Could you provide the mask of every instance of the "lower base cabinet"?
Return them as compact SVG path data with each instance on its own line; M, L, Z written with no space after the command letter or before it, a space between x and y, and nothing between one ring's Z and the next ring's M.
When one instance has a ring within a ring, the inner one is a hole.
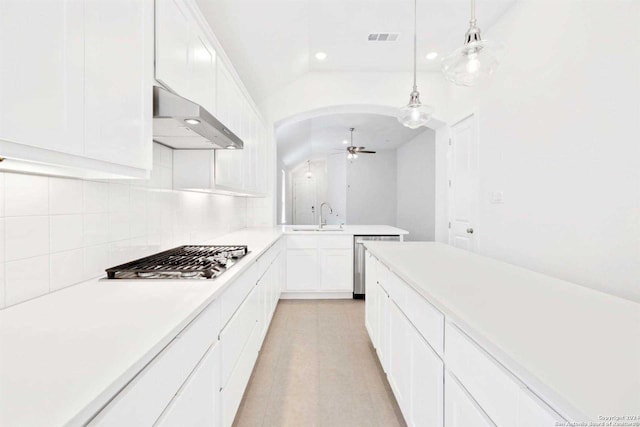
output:
M443 363L395 303L392 300L389 304L389 320L390 325L389 344L389 361L388 378L408 426L443 426Z
M250 377L282 289L282 256L278 242L250 267L217 299L206 308L159 354L101 411L86 424L92 426L131 427L135 426L190 427L231 427Z
M445 427L466 427L470 426L479 427L493 427L495 426L477 404L467 393L452 375L447 372L445 375L445 412L444 417L445 423Z
M219 343L210 348L198 365L158 420L156 424L159 427L208 426L216 426L220 424L220 373L219 369L220 363L220 344Z
M286 257L286 291L292 294L301 294L306 298L314 298L314 292L319 297L324 297L328 294L335 294L341 297L351 298L353 291L353 236L341 236L329 235L325 236L289 235L285 237L287 242Z
M393 274L371 254L366 253L366 277L365 325L405 420L409 426L450 427L480 427L487 426L510 427L554 427L565 421L559 414L537 396L523 383L456 325L450 321L437 309L416 293L403 281Z

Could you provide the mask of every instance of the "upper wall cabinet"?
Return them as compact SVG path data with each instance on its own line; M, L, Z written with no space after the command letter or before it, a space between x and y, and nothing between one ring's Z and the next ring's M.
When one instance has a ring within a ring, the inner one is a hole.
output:
M201 105L209 111L215 114L216 106L216 52L204 33L191 17L191 13L183 2L179 0L156 0L156 65L155 74L156 80L178 94L191 100Z
M267 131L252 101L233 72L233 67L226 58L221 47L194 2L189 0L156 0L156 62L155 77L158 82L176 93L201 105L217 117L229 129L244 141L243 150L216 150L215 155L205 155L201 152L181 153L174 157L174 188L251 195L261 195L266 193Z
M153 4L147 1L53 0L46 1L24 0L5 0L0 3L0 155L9 159L1 164L3 168L20 170L21 165L42 165L42 171L72 176L95 177L145 177L151 168L152 130ZM24 170L35 171L39 169L29 166Z

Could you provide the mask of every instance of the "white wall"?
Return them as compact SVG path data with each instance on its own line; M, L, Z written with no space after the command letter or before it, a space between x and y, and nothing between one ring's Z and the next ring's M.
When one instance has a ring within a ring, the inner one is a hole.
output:
M354 225L370 225L375 224L396 225L396 189L396 150L378 150L376 155L361 154L356 160L347 162L347 223Z
M347 223L347 159L344 153L329 155L327 158L327 201L331 204L334 214L328 218L328 223L333 224Z
M435 165L436 161L435 154L435 131L427 130L397 149L397 226L410 232L406 240L427 241L435 241Z
M264 115L272 122L276 122L297 114L326 107L352 105L370 105L400 107L408 102L412 84L413 75L409 72L310 72L265 99L259 106ZM439 72L421 72L418 76L418 83L423 102L436 107L436 118L445 113L446 101L446 91Z
M452 124L474 110L478 112L480 150L480 206L478 230L481 253L590 287L640 301L640 42L637 33L640 16L640 2L631 0L593 1L519 1L485 37L503 41L507 46L504 58L489 87L474 91L450 86L448 120ZM488 195L492 191L503 191L504 204L489 204Z
M247 220L247 198L239 197L172 191L172 149L154 144L154 166L150 180L106 182L99 182L0 172L0 308L22 302L92 278L103 276L105 268L183 244L198 244L246 226Z

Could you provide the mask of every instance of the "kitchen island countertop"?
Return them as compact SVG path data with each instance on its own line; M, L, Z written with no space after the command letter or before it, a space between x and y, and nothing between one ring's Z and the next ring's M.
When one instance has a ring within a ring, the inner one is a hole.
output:
M640 304L486 257L435 242L365 242L366 248L381 262L441 311L554 408L574 421L599 420L599 416L639 416L640 409Z

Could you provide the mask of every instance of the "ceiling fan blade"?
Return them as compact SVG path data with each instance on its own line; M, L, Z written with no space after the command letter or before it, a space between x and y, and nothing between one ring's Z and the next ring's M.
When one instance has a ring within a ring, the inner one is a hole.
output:
M375 154L376 152L377 151L365 150L359 150L358 153L371 154Z

